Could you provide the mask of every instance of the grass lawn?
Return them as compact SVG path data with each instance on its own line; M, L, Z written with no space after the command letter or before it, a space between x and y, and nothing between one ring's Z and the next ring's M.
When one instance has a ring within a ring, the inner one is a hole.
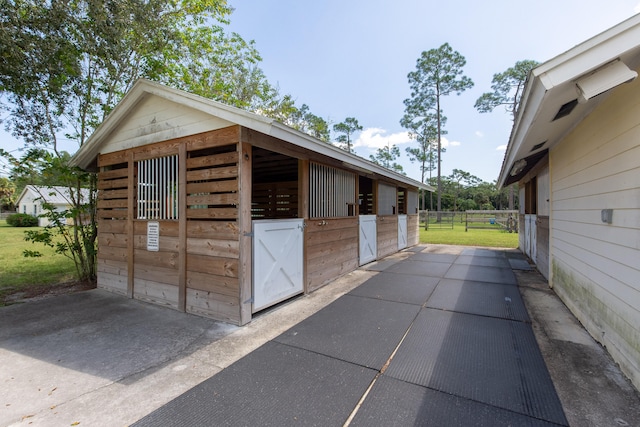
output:
M471 229L465 232L465 224L455 220L452 229L450 224L441 227L430 224L429 228L427 231L422 223L420 227L420 243L443 244L508 248L518 248L518 234L506 232L498 226L494 229Z
M36 228L11 227L7 225L5 220L0 220L0 306L4 304L5 298L11 294L22 292L33 294L49 289L53 285L75 281L75 267L71 260L61 255L55 254L53 249L40 244L36 244L24 241L24 231ZM22 255L24 249L39 251L44 256L36 258L27 258Z

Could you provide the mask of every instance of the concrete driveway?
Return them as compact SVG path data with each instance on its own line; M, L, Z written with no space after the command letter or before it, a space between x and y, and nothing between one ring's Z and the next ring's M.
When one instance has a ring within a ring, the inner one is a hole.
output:
M355 271L320 290L259 316L249 325L242 328L125 298L98 289L0 308L0 426L22 425L51 426L89 425L94 426L127 426L223 369L366 280L373 272Z
M95 290L0 308L0 426L88 426L125 426L133 423L219 372L376 275L382 270L420 252L459 256L464 248L430 244L398 253L344 276L310 295L300 297L259 315L248 325L241 328L124 298L99 290ZM529 269L525 262L522 266L512 265L539 345L570 425L588 426L613 425L640 425L640 401L638 395L601 347L594 342L536 272Z

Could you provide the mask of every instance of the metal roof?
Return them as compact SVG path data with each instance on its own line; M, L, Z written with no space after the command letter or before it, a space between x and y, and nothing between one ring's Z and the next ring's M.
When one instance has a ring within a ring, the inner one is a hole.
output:
M543 157L545 153L565 137L583 120L610 94L610 90L601 94L595 93L589 100L581 99L579 84L606 69L616 61L625 65L627 70L637 70L640 65L640 13L625 21L582 43L533 69L529 74L507 148L498 180L499 188L519 181ZM619 80L616 85L624 82Z
M62 186L43 186L27 185L20 194L16 204L19 204L21 199L29 192L33 193L34 198L38 198L50 204L67 206L73 204L69 189L69 188ZM88 201L89 195L89 190L84 187L81 191L83 200Z
M357 170L362 170L382 176L401 183L431 191L436 191L433 187L425 184L383 167L356 155L345 151L333 145L296 130L275 120L209 99L141 78L123 98L105 120L71 159L71 164L86 169L94 162L100 152L103 145L113 133L117 131L119 124L130 115L140 101L149 95L160 97L250 129L269 135L289 143L332 158L341 161L345 167Z

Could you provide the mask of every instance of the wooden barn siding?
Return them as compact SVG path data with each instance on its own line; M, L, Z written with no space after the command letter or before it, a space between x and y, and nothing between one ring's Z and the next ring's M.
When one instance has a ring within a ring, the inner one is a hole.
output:
M349 217L347 218L306 220L305 233L306 292L311 292L340 276L354 270L358 267L358 217Z
M228 128L99 156L99 186L100 190L99 218L98 285L114 292L127 294L127 284L132 276L132 297L178 309L197 314L234 323L240 323L239 261L240 257L238 215L238 157L239 126ZM184 195L184 205L218 205L212 208L194 209L181 209L186 229L186 237L180 240L180 221L160 221L160 250L152 253L146 250L146 231L147 221L131 219L132 232L127 225L127 212L135 212L134 206L128 207L136 197L129 199L127 169L106 170L110 167L121 165L130 158L133 167L133 161L175 154L184 146L184 152L231 145L236 147L235 151L186 159ZM132 236L132 248L127 249L128 235Z
M377 260L394 253L398 251L398 217L395 215L378 215L376 224L377 230Z
M630 376L636 387L640 387L640 304L640 243L640 79L616 89L599 107L550 153L552 201L551 243L552 265L552 282L557 293L580 320L595 339L603 343L626 374ZM600 219L601 209L613 209L613 224L604 224Z
M419 243L419 215L414 214L412 215L407 215L407 243L408 247L414 246Z

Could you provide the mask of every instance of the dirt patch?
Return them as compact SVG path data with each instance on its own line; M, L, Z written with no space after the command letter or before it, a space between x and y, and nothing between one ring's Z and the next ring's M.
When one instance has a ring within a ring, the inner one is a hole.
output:
M35 285L22 287L18 290L5 289L0 294L0 306L2 306L42 299L60 295L68 294L96 288L95 282L87 281L73 281L63 283L48 285Z

